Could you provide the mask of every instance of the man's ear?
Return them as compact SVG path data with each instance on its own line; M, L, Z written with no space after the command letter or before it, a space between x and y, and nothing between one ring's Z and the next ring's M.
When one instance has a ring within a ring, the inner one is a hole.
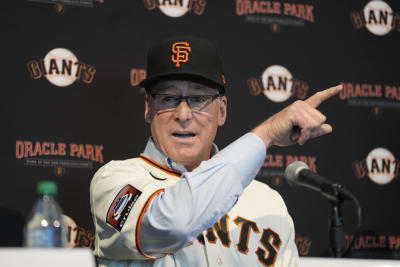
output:
M222 96L220 99L219 107L218 120L218 126L223 126L226 120L227 112L227 100L226 96Z
M149 104L150 106L149 101L149 97L146 93L145 98L145 111L144 113L145 121L150 124L151 122L151 114Z

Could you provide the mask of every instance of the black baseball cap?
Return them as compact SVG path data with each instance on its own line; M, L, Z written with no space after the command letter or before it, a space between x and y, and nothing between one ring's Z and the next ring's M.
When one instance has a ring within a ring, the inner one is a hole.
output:
M151 84L161 79L168 78L180 78L187 79L191 77L203 79L217 85L220 89L220 93L224 94L227 81L222 67L222 63L216 47L212 42L195 36L179 36L160 41L151 46L148 52L147 59L147 78L138 84L148 91Z

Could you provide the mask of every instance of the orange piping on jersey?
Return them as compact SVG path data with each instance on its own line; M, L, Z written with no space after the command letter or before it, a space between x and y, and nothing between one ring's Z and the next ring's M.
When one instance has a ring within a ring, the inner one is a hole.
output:
M146 211L148 206L153 198L159 193L164 191L164 189L160 189L156 191L149 197L141 211L138 218L136 226L136 234L135 238L136 246L138 250L138 252L147 258L155 260L155 259L159 259L165 256L167 255L165 255L161 257L153 257L145 254L142 250L140 246L139 239L139 233L141 221Z
M139 156L139 158L140 158L146 162L154 167L158 168L159 169L166 173L177 177L181 177L181 172L170 169L165 167L150 159L144 156Z

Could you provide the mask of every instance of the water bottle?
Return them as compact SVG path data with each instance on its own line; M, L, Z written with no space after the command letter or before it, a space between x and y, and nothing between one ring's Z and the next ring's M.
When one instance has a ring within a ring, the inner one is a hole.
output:
M37 193L41 196L36 202L31 212L24 230L24 247L67 247L67 229L63 218L61 209L55 198L57 191L57 186L55 182L49 181L42 181L37 184Z

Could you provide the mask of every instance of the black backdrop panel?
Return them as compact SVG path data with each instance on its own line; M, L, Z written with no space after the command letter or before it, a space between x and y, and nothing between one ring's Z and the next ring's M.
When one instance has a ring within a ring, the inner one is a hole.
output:
M237 0L225 1L197 0L179 0L112 1L108 0L50 1L27 1L4 1L2 9L3 25L3 64L1 108L2 122L1 154L3 173L0 183L0 204L12 208L26 218L36 198L35 183L43 179L55 180L59 186L58 198L69 220L71 246L93 246L93 229L90 215L89 194L90 180L97 169L111 160L135 157L141 153L150 134L143 117L144 93L136 84L145 77L147 48L156 40L178 34L194 34L214 41L219 47L228 81L228 120L220 130L216 142L221 149L268 117L294 101L305 99L319 90L341 83L346 89L340 94L319 107L334 127L333 133L300 146L269 149L263 170L272 175L260 179L281 193L294 220L297 234L296 240L301 256L329 256L328 222L330 203L319 194L303 188L290 187L280 173L294 160L303 160L315 171L346 187L356 195L363 207L362 233L355 245L353 257L399 258L400 240L398 205L400 144L399 137L400 82L398 72L400 36L400 4L396 1L318 1L304 0L288 1ZM350 242L356 228L355 206L345 201L342 210L347 238Z

